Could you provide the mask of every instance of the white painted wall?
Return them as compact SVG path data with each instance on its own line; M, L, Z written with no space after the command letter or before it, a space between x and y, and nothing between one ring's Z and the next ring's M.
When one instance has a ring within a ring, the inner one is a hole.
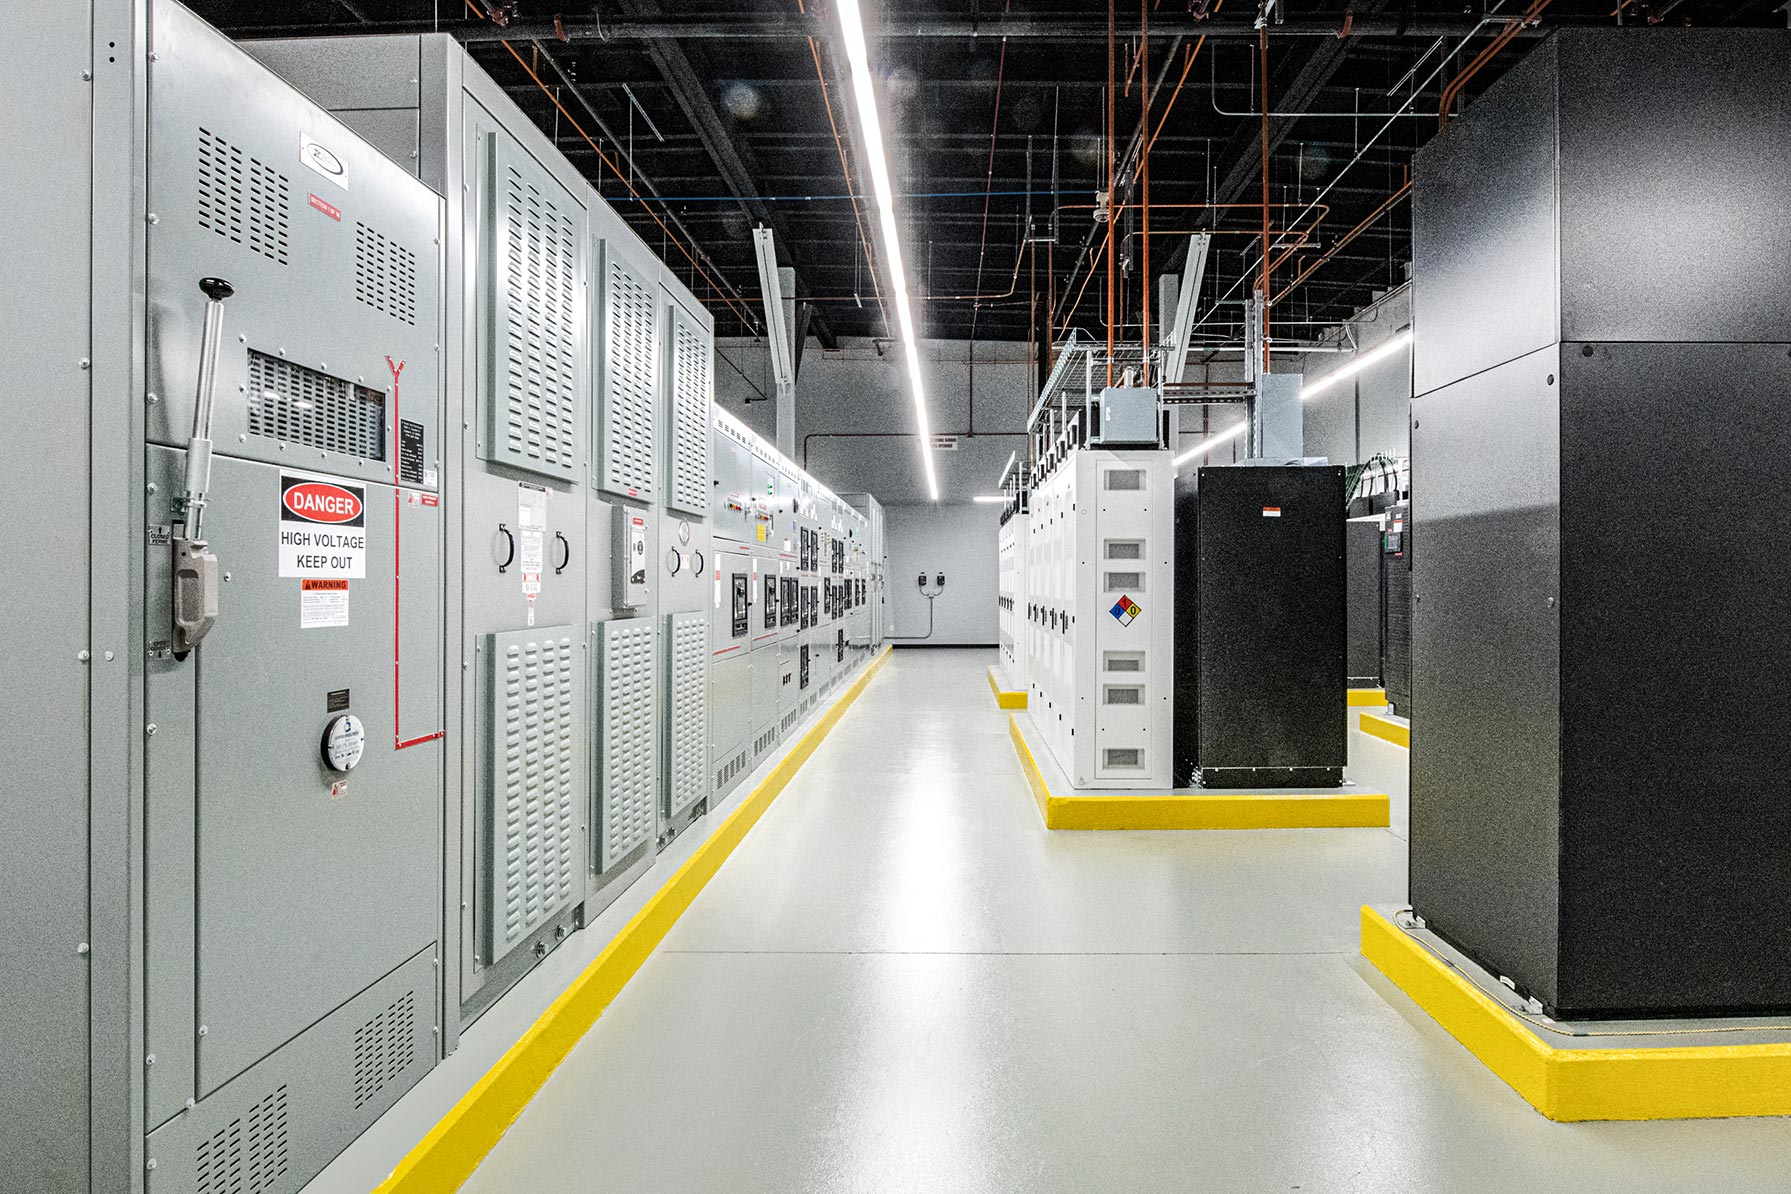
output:
M890 556L887 576L892 624L890 632L899 646L904 641L934 645L994 645L998 639L998 568L997 549L1000 509L999 505L929 504L890 505L885 511ZM924 571L928 578L927 591L938 592L933 578L942 571L948 580L942 594L932 602L932 635L928 637L929 602L921 596L916 577Z

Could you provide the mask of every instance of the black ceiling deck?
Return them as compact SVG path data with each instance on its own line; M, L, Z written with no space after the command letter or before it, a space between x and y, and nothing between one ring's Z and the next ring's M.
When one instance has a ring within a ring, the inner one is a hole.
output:
M721 336L757 332L758 282L749 229L770 224L822 337L887 334L860 228L875 253L877 232L853 146L855 121L829 0L604 0L570 10L561 0L511 0L501 27L460 0L187 0L201 15L237 37L443 30L465 39L472 54L669 261L699 260L687 280L715 311ZM924 336L1025 341L1044 334L1046 316L1104 340L1106 263L1093 260L1107 236L1090 209L1107 167L1102 132L1107 73L1107 7L1089 0L885 0L870 17L918 323ZM1273 324L1286 336L1335 321L1404 279L1411 230L1407 206L1396 202L1344 246L1336 243L1401 189L1414 150L1437 131L1441 92L1493 39L1503 21L1479 26L1480 1L1392 0L1285 0L1285 22L1269 25L1270 201L1276 226L1302 229L1301 247L1277 267ZM1153 126L1170 108L1150 151L1152 277L1178 269L1191 230L1217 231L1206 274L1206 300L1226 299L1204 331L1234 338L1261 250L1260 123L1254 0L1149 0ZM1471 101L1552 25L1656 24L1662 37L1681 24L1782 24L1781 0L1553 0L1532 29L1488 62L1463 92ZM1122 158L1140 124L1139 5L1120 3L1117 15L1118 151ZM1141 312L1141 233L1135 212L1120 223L1122 320L1135 332ZM1488 4L1500 17L1525 11L1527 0ZM1332 255L1283 296L1283 287L1328 251ZM1215 209L1171 206L1217 202L1258 205Z

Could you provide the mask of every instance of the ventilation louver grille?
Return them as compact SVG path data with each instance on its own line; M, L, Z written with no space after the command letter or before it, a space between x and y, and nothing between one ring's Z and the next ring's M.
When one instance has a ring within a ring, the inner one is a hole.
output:
M669 643L667 775L668 813L674 817L707 797L707 679L708 638L707 615L702 611L669 615Z
M415 324L416 280L416 258L414 253L362 223L356 222L356 259L355 294L358 301L410 325Z
M597 803L602 811L601 869L606 872L654 835L658 788L656 719L655 712L655 641L652 618L611 620L598 624L598 661L601 702Z
M746 769L750 759L749 752L743 750L722 766L716 773L716 789L724 788L729 782Z
M385 394L277 357L250 350L248 380L249 431L253 434L375 461L385 460Z
M206 129L199 128L197 211L199 225L283 266L289 263L288 177Z
M285 1175L289 1166L287 1108L287 1087L283 1084L199 1145L195 1165L195 1194L258 1194L273 1189Z
M354 1041L354 1072L355 1106L358 1110L373 1101L389 1082L401 1075L416 1055L416 1021L414 992L407 992L385 1009L372 1017L356 1031Z
M655 481L653 425L656 416L654 352L654 299L652 290L610 246L606 246L603 418L600 454L602 465L602 489L637 496L651 495Z
M711 395L711 335L681 310L674 307L672 378L672 442L669 454L672 472L669 506L698 515L706 513L710 497L709 410Z
M489 458L545 475L566 478L576 476L581 451L577 435L578 386L577 361L583 345L578 314L578 221L573 218L571 201L558 185L517 149L500 143L497 209L496 310L488 449Z
M490 636L494 670L493 737L489 745L494 807L493 959L500 957L562 908L581 890L583 876L577 848L579 785L575 769L577 720L577 669L575 640L561 628Z

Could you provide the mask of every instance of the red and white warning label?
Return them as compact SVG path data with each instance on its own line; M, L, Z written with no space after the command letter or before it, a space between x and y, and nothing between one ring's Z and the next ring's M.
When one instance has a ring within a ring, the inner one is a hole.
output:
M325 578L308 578L301 581L300 604L300 629L338 627L349 626L349 583L347 579Z
M364 486L349 484L327 477L281 473L278 524L278 575L282 577L358 579L366 576L367 543Z

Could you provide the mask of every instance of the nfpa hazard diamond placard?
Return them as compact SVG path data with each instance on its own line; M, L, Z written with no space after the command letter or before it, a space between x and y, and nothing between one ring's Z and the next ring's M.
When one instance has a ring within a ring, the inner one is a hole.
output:
M1123 625L1128 625L1142 613L1142 607L1128 596L1123 595L1110 610L1111 615Z

